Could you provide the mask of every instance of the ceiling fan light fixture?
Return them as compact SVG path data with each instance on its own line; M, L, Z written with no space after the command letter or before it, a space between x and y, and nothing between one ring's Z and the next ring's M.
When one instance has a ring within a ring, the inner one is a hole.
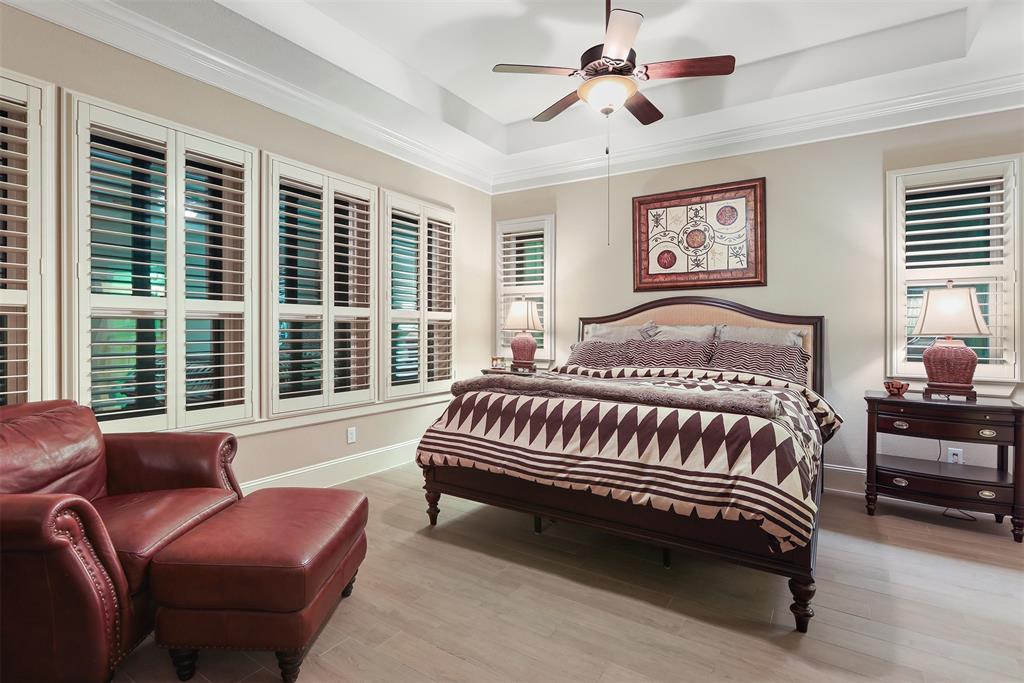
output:
M637 92L637 84L635 80L627 76L610 74L596 77L587 80L579 86L577 93L581 99L585 101L598 112L608 116L621 107L631 96Z

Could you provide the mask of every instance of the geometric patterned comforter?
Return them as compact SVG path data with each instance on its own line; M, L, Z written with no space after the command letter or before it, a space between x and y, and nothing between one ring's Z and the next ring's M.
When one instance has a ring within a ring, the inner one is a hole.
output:
M780 553L809 543L817 512L812 490L820 469L822 446L841 425L842 420L822 397L804 386L774 377L734 371L697 368L591 368L561 365L552 371L562 377L659 386L679 391L755 391L772 393L783 404L783 414L771 419L751 415L623 403L579 397L531 396L528 390L518 394L474 390L457 396L421 439L416 457L420 466L470 467L552 486L573 489L700 518L753 519L773 540Z

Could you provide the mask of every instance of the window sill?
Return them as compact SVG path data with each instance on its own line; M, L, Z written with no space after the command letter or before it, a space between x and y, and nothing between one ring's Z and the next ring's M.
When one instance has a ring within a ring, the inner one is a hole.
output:
M292 415L285 415L237 422L205 425L175 430L185 432L218 431L229 431L237 437L244 437L327 423L342 420L400 411L448 402L451 396L448 392L438 393L350 406L337 406L315 411Z

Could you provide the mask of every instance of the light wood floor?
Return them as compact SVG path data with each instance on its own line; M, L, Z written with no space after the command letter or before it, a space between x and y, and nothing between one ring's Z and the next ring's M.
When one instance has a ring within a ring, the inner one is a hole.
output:
M351 597L343 601L303 665L300 683L335 681L648 681L783 681L790 683L873 679L895 681L1024 681L1024 546L1011 542L1008 519L998 526L990 515L968 523L941 517L941 510L880 499L878 517L866 517L861 496L827 492L823 502L814 617L806 636L794 632L786 579L679 552L671 569L662 568L660 550L564 523L549 525L541 536L532 534L532 517L443 496L439 526L428 528L419 469L409 465L348 483L370 496L369 552ZM272 653L202 652L196 682L279 682ZM115 682L176 682L168 655L149 640L123 663Z

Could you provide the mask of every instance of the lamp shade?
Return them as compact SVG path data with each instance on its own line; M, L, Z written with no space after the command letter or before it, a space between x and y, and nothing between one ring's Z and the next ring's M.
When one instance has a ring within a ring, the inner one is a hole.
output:
M542 327L536 302L529 300L517 300L512 302L505 322L504 329L509 330L534 331L542 331Z
M987 336L991 333L981 313L975 289L965 287L953 288L950 283L945 288L925 290L921 312L913 332L914 336Z

